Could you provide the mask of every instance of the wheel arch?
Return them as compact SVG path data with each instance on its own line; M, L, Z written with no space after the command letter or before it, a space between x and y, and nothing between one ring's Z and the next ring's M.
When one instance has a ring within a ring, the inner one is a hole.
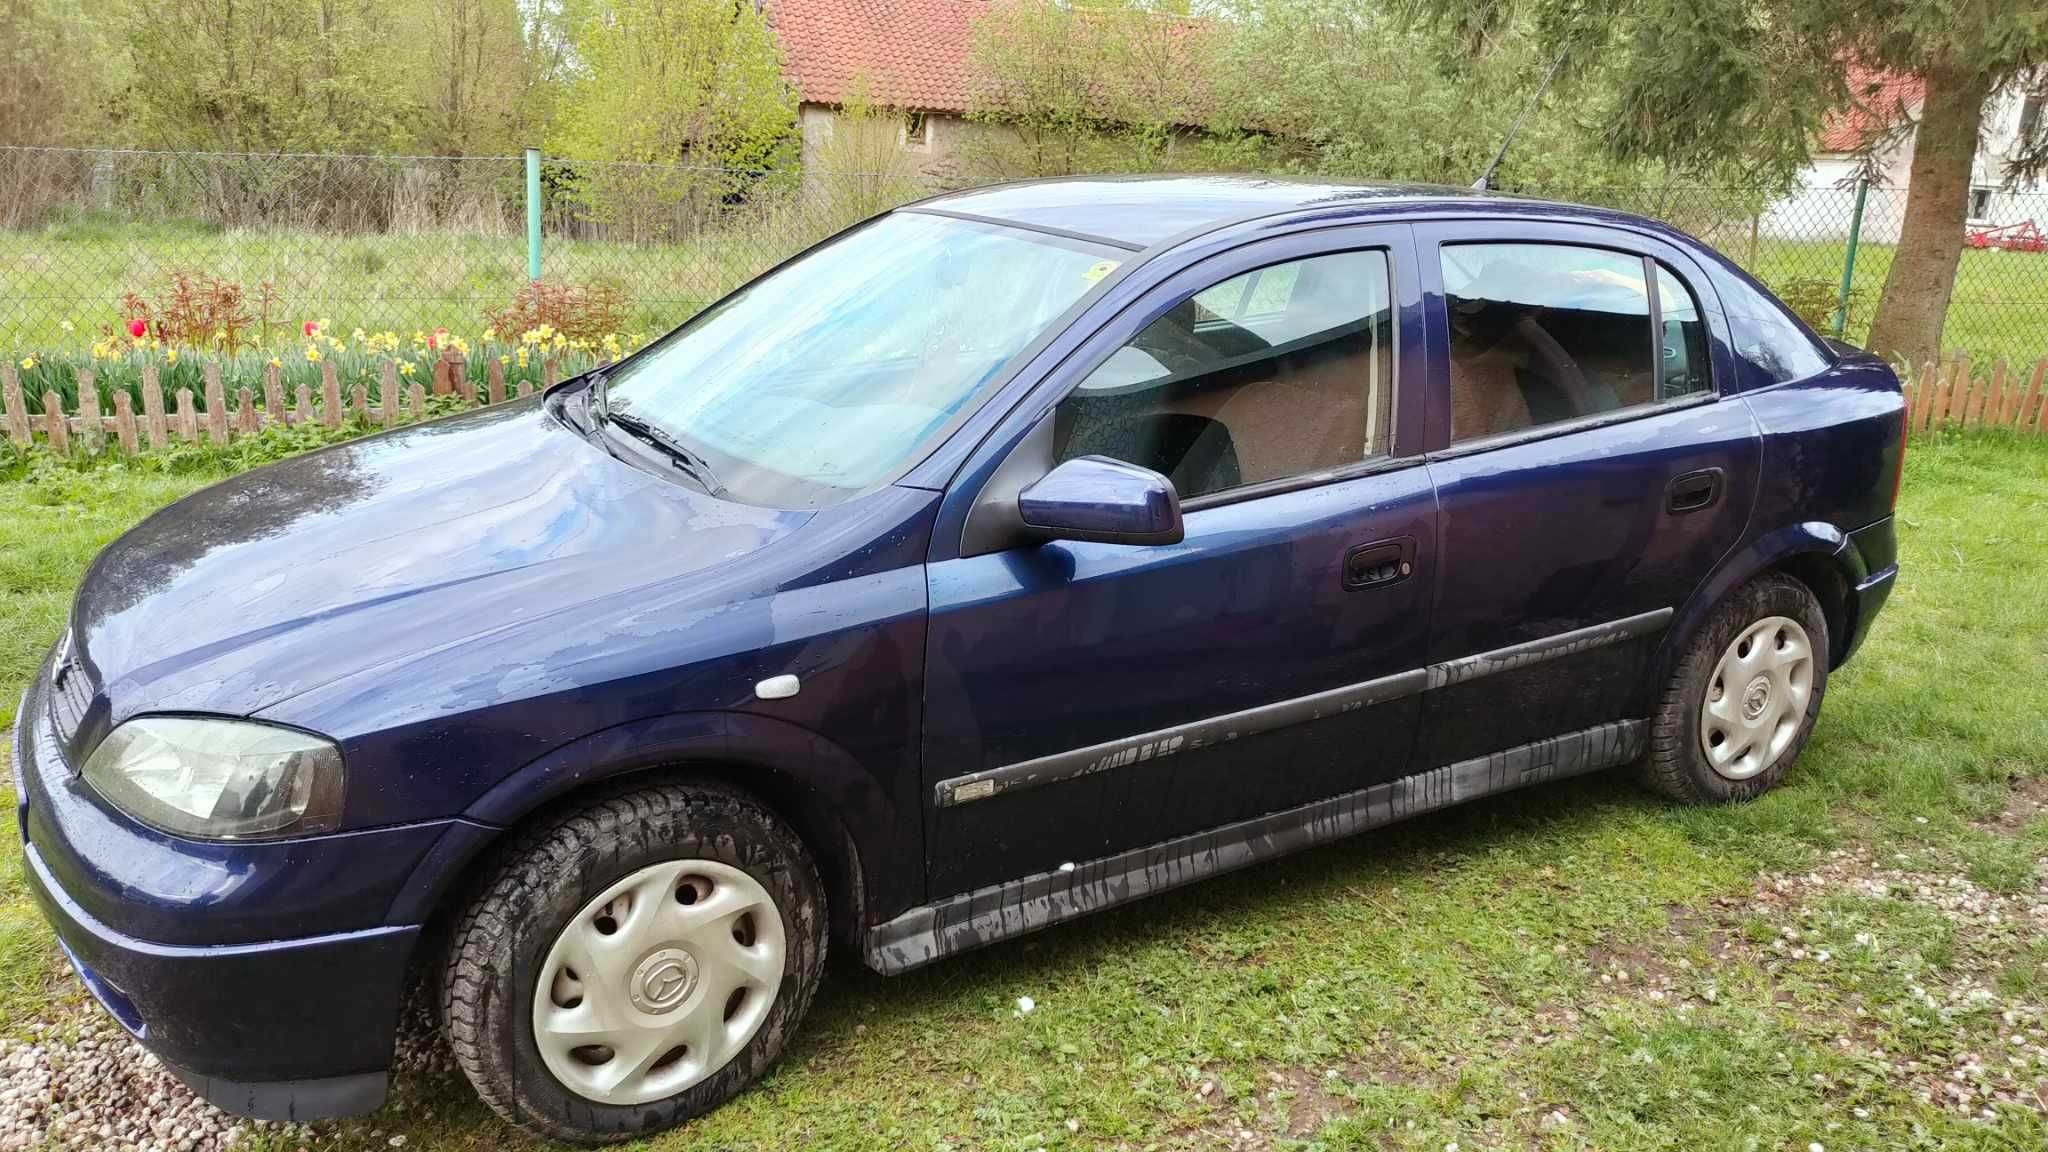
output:
M833 940L858 952L871 894L881 885L874 871L888 862L881 839L893 825L896 809L876 780L848 753L806 729L782 720L743 713L681 713L587 734L521 768L475 801L421 862L387 914L387 922L428 925L420 956L428 963L439 946L439 928L460 911L507 846L516 843L523 832L559 812L638 780L708 780L752 796L788 822L814 856L825 888Z
M1672 674L1694 636L1713 611L1729 594L1758 576L1779 571L1804 583L1819 601L1828 626L1829 668L1837 667L1851 649L1855 622L1851 591L1865 577L1860 556L1850 544L1847 534L1832 524L1816 521L1795 524L1768 534L1729 555L1692 594L1673 619L1653 657L1651 674L1644 679L1645 704Z

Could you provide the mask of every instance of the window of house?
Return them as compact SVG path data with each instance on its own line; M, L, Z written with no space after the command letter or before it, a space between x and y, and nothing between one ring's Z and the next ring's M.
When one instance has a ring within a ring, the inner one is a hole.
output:
M919 112L912 112L907 115L904 128L904 141L907 146L914 148L923 148L930 144L930 127L926 114Z
M1973 219L1984 219L1989 216L1993 189L1986 187L1971 187L1969 196L1968 218Z
M1393 359L1388 260L1380 250L1331 254L1265 267L1223 281L1184 300L1105 360L1062 401L1054 416L1057 459L1103 455L1159 471L1184 499L1357 463L1387 453Z
M1653 361L1651 306L1644 259L1607 250L1559 245L1506 243L1444 245L1440 253L1450 337L1449 356L1454 441L1490 436L1646 403L1659 396L1659 368Z
M2044 101L2048 99L2041 94L2028 94L2023 100L2017 127L2017 139L2020 145L2024 146L2032 142L2040 131Z

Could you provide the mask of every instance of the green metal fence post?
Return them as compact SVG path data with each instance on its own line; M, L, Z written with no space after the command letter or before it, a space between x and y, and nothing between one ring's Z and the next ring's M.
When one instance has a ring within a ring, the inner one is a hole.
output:
M541 276L541 205L540 152L538 148L530 147L525 149L527 252L527 265L529 281L538 281Z
M1833 336L1838 339L1843 338L1852 283L1868 187L1867 179L1859 176L1856 185L1856 192L1845 258L1838 295L1838 306L1832 318Z

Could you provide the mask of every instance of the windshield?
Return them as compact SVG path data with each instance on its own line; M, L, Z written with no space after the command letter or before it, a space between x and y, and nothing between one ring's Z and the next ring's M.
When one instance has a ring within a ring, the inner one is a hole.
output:
M743 288L610 374L609 411L634 416L704 459L725 494L745 502L794 508L830 503L883 480L918 457L956 418L963 417L1003 366L1116 265L1120 251L1048 234L913 212L889 215L839 238Z

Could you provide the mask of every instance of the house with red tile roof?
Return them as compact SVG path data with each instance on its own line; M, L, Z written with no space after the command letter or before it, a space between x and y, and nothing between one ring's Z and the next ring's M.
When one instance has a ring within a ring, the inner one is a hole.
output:
M1854 195L1852 189L1868 158L1873 180L1867 199L1862 238L1895 243L1901 227L1923 92L1920 78L1851 64L1846 78L1852 101L1825 119L1812 159L1795 192L1770 207L1761 222L1764 233L1787 238L1822 239L1846 235ZM2025 140L2044 130L2043 107L2048 101L2048 76L2040 87L2015 86L1993 93L1984 110L1983 129L1972 171L1969 217L1972 226L2016 223L2040 210L2041 196L2031 189L2017 196L2005 188L2007 164Z
M898 146L908 152L914 168L931 175L951 171L961 143L979 127L968 122L973 18L987 9L987 0L767 0L766 16L783 49L785 77L798 99L805 167L811 168L843 119L842 107L859 94L869 105L902 115L895 130Z

